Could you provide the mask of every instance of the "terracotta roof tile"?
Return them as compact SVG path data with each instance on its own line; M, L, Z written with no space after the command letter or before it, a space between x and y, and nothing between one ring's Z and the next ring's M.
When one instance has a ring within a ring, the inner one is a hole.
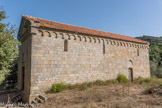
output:
M149 44L149 42L138 39L128 36L118 34L106 32L92 29L86 28L81 27L72 25L66 24L61 23L47 20L42 19L29 16L23 16L23 17L28 19L31 20L39 22L41 27L44 27L58 30L67 31L71 32L84 34L98 36L102 37L106 37L114 39L129 41L139 43L145 44Z

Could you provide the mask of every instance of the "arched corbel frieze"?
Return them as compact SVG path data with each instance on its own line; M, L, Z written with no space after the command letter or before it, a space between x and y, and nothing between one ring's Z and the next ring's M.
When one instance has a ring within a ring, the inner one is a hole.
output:
M39 34L42 36L44 36L44 34L42 30L38 30Z
M132 47L132 43L129 43L129 46Z
M76 35L72 34L71 36L72 36L75 41L76 39Z
M98 43L100 43L100 39L98 37L97 41L98 39Z
M56 32L53 32L54 37L57 38L58 38L58 36Z
M94 43L96 43L96 38L93 38Z
M113 45L113 41L111 40L110 39L110 44Z
M116 45L116 41L113 40L113 45Z
M139 44L138 46L137 44L137 48L140 48Z
M125 42L122 42L123 46L125 46Z
M140 48L138 44L137 47L138 48Z
M117 46L119 46L119 42L118 41L116 42Z
M105 43L109 44L109 40L107 39L105 39Z
M119 42L119 46L123 46L122 42Z
M132 47L134 47L134 44L132 44Z
M82 41L82 39L80 35L76 36L78 37L79 41Z
M101 39L103 44L105 44L105 40L103 39Z
M126 46L129 47L129 43L127 41Z
M51 37L51 35L49 31L45 31L45 36Z
M64 37L64 34L62 33L60 33L62 39L66 39Z
M129 43L129 46L132 47L132 45L133 44Z
M87 42L92 42L92 41L91 37L88 37L89 41Z
M137 44L135 44L135 48L137 48Z
M68 36L68 40L71 40L71 35L69 34L65 34Z
M69 37L67 33L63 33L64 37L64 39L67 39L67 41Z
M87 42L87 40L86 36L83 36L85 42Z

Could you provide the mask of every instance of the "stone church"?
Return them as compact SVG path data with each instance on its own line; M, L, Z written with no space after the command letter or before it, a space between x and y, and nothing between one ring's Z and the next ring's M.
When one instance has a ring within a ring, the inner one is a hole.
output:
M18 68L18 90L22 90L23 100L27 102L31 102L36 96L43 93L49 89L52 84L61 82L65 83L69 83L73 84L98 80L106 80L115 79L119 73L121 73L128 77L131 80L138 77L150 77L149 54L149 43L135 38L118 34L101 31L67 24L60 23L33 17L29 16L22 16L21 22L18 34L18 39L21 43L19 55Z

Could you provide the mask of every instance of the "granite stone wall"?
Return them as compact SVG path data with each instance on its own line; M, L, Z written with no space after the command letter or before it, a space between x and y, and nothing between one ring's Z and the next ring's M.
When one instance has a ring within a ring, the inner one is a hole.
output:
M150 77L149 57L149 53L148 51L149 45L130 42L120 40L116 40L108 38L103 38L95 36L86 35L75 33L66 32L48 29L35 27L31 27L31 34L22 43L20 47L19 67L18 78L18 86L20 90L22 83L21 77L22 69L22 57L25 53L25 81L24 96L24 100L30 102L35 96L48 90L52 85L52 84L61 82L66 83L72 83L70 84L79 83L92 81L99 80L104 80L115 79L119 73L121 73L128 77L129 75L128 68L133 68L133 78L142 77Z
M54 31L46 29L39 29L36 34L32 38L32 46L31 77L31 94L38 94L43 92L49 89L52 84L61 82L66 83L72 83L70 84L79 83L92 81L99 80L104 80L115 79L118 73L121 73L128 77L129 73L128 72L128 68L133 68L133 77L136 78L140 76L143 77L149 77L150 75L149 58L148 45L139 44L135 43L118 40L109 39L105 38L101 38L93 36L83 35L75 33L70 33L58 31ZM68 51L64 51L65 45L65 39L68 44Z

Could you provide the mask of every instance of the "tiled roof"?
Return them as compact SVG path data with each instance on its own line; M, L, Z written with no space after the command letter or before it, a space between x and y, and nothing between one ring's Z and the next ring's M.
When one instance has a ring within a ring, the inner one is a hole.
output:
M67 31L77 33L85 34L95 36L101 37L105 37L115 39L129 41L139 43L146 44L150 43L149 42L138 39L128 36L118 34L106 32L92 29L81 27L72 25L66 24L61 23L47 20L42 19L29 16L23 16L23 17L28 19L31 20L39 22L41 27L44 27L54 29L63 31Z

